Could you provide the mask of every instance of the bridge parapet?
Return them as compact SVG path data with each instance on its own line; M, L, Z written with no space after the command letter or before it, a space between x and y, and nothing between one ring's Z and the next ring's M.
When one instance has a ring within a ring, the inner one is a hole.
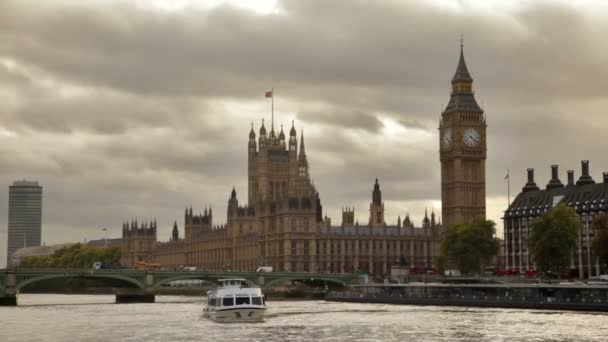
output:
M153 302L156 290L164 284L178 280L196 279L213 281L225 278L242 278L252 281L261 287L268 288L279 281L288 280L302 281L313 280L321 280L349 285L357 276L350 274L323 274L292 272L241 272L219 271L149 271L125 269L105 269L101 270L87 269L23 269L8 269L0 270L0 305L16 305L19 290L26 286L37 282L51 279L70 278L109 279L121 281L129 285L117 290L117 302Z

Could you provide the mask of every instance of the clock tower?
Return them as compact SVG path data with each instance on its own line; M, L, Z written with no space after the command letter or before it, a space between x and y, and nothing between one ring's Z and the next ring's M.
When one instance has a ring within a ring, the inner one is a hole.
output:
M476 102L472 86L473 81L467 68L464 57L462 43L461 43L460 56L456 72L452 80L452 89L449 103L442 113L439 128L441 175L442 220L445 226L471 222L474 217L480 216L485 218L485 178L486 142L486 123L483 111Z

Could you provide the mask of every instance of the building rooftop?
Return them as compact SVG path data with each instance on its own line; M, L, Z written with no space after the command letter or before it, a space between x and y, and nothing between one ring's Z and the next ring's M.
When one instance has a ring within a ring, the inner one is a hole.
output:
M38 182L38 181L37 181L18 180L13 182L12 186L25 186L34 187L38 187L40 186Z

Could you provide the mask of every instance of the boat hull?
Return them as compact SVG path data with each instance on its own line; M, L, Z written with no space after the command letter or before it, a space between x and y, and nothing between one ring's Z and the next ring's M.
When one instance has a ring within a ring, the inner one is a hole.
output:
M216 322L227 323L231 323L242 322L246 323L251 322L263 322L265 316L266 308L262 307L245 307L243 308L234 308L215 310L205 310L203 313L203 317L212 320Z

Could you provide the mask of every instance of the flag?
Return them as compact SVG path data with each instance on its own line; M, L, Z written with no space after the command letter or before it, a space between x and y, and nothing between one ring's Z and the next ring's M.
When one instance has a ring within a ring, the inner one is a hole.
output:
M273 96L273 91L266 91L265 94L265 98L272 98Z
M504 180L510 179L509 178L509 171L507 171L507 173L505 177L504 176Z

